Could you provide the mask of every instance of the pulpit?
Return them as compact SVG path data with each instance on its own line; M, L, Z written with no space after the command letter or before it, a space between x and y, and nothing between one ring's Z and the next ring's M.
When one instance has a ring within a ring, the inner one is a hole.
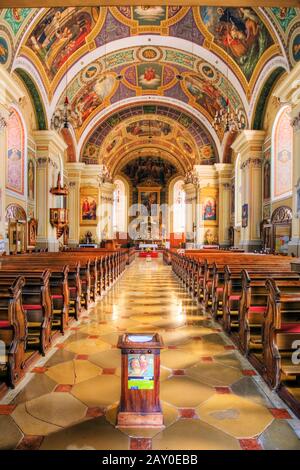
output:
M121 397L117 420L117 427L122 428L152 428L163 427L163 416L159 398L160 380L160 351L163 347L163 343L161 337L156 333L131 334L127 333L119 337L118 348L121 349Z

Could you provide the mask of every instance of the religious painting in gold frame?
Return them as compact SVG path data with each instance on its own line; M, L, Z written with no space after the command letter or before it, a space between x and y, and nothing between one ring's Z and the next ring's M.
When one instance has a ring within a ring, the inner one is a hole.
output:
M80 225L97 225L97 220L98 198L98 190L93 187L84 187L80 189Z
M144 206L148 212L147 216L159 217L160 196L161 186L138 186L138 204ZM142 214L145 215L147 214Z

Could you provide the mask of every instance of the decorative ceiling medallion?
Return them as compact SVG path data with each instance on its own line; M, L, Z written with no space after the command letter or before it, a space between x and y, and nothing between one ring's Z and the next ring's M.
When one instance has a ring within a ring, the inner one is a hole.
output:
M145 47L139 48L136 52L137 57L141 62L146 61L148 62L157 61L161 60L163 56L163 52L160 48L147 46Z
M100 63L98 62L94 62L84 69L81 75L81 79L83 83L87 83L95 79L96 76L101 73L102 67Z
M200 62L197 64L197 68L200 74L204 77L211 82L218 82L218 81L220 77L218 73L210 64L204 62Z

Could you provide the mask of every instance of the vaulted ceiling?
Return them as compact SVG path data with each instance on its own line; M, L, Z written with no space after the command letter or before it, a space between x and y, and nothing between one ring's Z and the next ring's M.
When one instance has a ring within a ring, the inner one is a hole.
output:
M168 152L179 159L187 167L194 163L211 163L222 160L223 132L216 133L212 126L215 113L225 104L228 96L232 110L239 110L249 127L253 121L258 101L270 76L279 70L283 73L290 70L300 58L300 10L293 7L251 8L164 6L114 6L106 7L16 8L2 10L0 14L0 63L10 71L19 75L28 88L37 111L37 121L40 128L47 128L55 110L62 106L67 91L72 110L72 136L75 146L71 159L81 159L88 164L96 162L100 155L112 166L118 166L114 160L146 146ZM143 116L146 108L147 116Z

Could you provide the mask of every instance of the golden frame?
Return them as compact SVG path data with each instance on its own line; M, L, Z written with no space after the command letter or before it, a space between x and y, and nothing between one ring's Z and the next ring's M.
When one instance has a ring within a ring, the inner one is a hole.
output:
M97 188L93 187L83 187L81 188L80 189L80 209L79 207L80 215L80 225L83 226L92 226L97 225L98 221L98 216L97 214L99 202L98 201L98 192ZM84 219L83 216L83 202L86 198L89 204L91 202L96 202L95 216L95 220L94 218L90 219Z

